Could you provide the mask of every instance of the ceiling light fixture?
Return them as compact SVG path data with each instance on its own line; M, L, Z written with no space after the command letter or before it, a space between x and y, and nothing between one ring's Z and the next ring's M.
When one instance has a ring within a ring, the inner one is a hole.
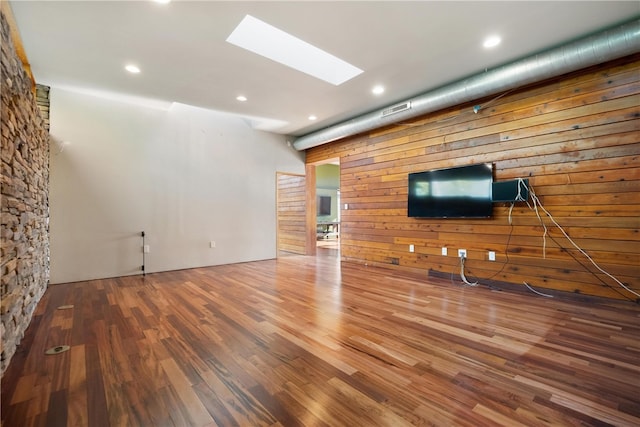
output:
M313 121L317 120L317 116L313 115L311 115L307 118L312 121Z
M247 97L243 96L244 95L240 95L236 97L237 100L241 102L243 102L247 101Z
M312 45L258 19L250 15L246 15L225 41L237 46L337 86L362 73L362 70Z
M137 74L141 72L140 68L135 65L131 64L125 66L126 71L127 71L133 74Z
M502 39L498 36L493 35L485 39L483 46L485 48L492 48L500 44Z
M380 85L377 85L373 87L372 92L373 94L378 95L383 94L385 90L384 86Z
M166 4L170 3L171 0L151 0L154 2L161 4Z

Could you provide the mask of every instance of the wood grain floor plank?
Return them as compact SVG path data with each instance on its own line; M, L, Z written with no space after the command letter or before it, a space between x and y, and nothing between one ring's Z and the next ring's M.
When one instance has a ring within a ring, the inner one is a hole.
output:
M22 343L2 381L2 427L45 426L295 426L482 426L486 425L565 426L640 426L640 305L610 300L587 302L461 286L446 279L430 278L340 261L336 251L319 252L319 257L290 256L272 260L51 286L42 299ZM55 345L71 345L70 352L45 357L45 348ZM57 310L58 305L74 305L73 309Z
M48 410L46 414L46 427L55 427L67 424L68 417L68 413L67 407L68 403L67 394L67 390L55 390L51 392Z
M178 397L184 406L191 422L190 425L197 426L203 426L215 424L213 419L191 386L187 378L173 359L166 359L160 362L160 363L172 386L177 393Z
M84 345L70 347L70 366L74 368L69 368L69 397L68 395L69 406L68 415L69 425L78 426L88 425L88 409L86 383L86 358Z
M206 382L221 399L226 408L240 425L247 425L264 426L273 424L277 421L264 407L248 390L249 390L243 383L242 379L234 376L232 372L237 372L237 366L230 371L220 361L214 360L210 360L212 371L203 372L203 377ZM257 386L257 383L253 383L251 387Z
M105 381L103 375L103 371L100 364L100 349L94 344L85 344L87 388L88 425L101 427L104 426L109 426L109 415L110 409L107 405L107 401L105 393Z
M517 421L512 417L507 416L490 408L484 406L479 404L473 408L473 412L480 414L494 425L508 427L526 427L526 425L521 423Z

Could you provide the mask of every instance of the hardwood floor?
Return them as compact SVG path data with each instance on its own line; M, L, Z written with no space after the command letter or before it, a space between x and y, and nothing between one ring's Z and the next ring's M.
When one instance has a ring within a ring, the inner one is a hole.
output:
M52 286L41 302L26 335L2 381L2 426L403 426L407 425L460 426L506 425L555 426L640 425L640 306L628 302L586 303L458 285L446 280L402 275L383 269L341 263L333 256L289 256L274 260ZM69 344L70 350L57 355L44 355L46 348Z

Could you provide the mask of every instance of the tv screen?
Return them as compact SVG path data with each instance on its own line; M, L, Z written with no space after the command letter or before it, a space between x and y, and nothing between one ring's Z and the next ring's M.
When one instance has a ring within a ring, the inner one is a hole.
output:
M481 164L413 173L409 174L408 185L408 216L424 218L484 218L492 216L492 190L493 176L492 163Z
M318 196L317 213L318 216L326 216L331 215L331 202L332 204L331 196Z

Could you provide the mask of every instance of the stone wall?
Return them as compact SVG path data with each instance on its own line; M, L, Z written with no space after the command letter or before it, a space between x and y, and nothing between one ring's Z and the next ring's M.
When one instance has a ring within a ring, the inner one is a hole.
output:
M38 84L36 86L36 102L40 111L42 119L44 120L44 125L46 130L49 131L50 127L49 111L50 105L50 87Z
M1 13L1 67L0 71L1 99L0 117L1 121L1 210L0 293L1 302L0 309L2 349L0 358L1 372L4 373L30 321L37 304L47 287L49 276L49 202L48 198L49 184L49 136L37 105L31 81L16 54L5 15Z

